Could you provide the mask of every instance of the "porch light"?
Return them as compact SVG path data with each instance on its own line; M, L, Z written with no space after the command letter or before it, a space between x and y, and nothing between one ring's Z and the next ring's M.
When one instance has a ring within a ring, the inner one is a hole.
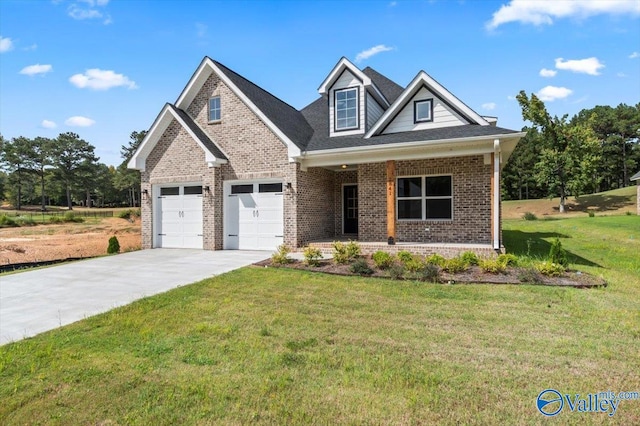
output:
M210 194L210 186L204 186L203 189L204 192L208 194L209 192Z
M346 169L348 167L346 166L348 165L345 164L341 165L342 170L343 169Z
M149 193L147 189L143 189L145 190L142 190L141 195L142 193L142 198L146 199L147 198Z

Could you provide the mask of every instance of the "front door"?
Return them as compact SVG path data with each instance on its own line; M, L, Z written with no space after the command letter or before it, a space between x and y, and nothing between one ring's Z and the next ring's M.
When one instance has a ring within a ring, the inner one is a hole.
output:
M343 188L343 234L358 234L358 200L357 185L345 185Z

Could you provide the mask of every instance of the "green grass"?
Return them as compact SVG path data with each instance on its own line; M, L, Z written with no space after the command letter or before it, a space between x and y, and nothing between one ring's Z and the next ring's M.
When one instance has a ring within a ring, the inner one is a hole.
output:
M532 240L530 255L542 254L556 234L581 268L602 276L611 283L606 289L586 290L532 286L443 285L324 275L302 271L265 268L246 268L150 298L23 341L0 347L0 423L5 424L512 424L545 424L549 421L536 411L535 399L541 390L551 387L566 393L640 390L640 283L639 262L640 216L620 216L528 222L514 221L505 223L505 241L511 252L527 251L526 239ZM640 401L622 401L613 420L603 414L562 412L557 420L564 424L639 424Z

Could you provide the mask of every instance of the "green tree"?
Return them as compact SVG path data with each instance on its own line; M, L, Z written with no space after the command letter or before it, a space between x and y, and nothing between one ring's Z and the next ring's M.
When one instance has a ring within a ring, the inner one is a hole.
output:
M41 202L41 209L42 211L46 210L46 201L45 180L46 168L52 164L51 154L53 146L53 142L51 139L40 137L36 137L32 142L32 149L30 153L31 157L31 163L33 168L33 172L40 178Z
M76 134L71 132L61 133L55 141L52 151L52 162L55 168L55 175L64 185L66 194L67 206L71 211L73 207L71 195L72 188L76 187L81 187L85 188L89 185L83 182L82 178L87 178L91 172L92 168L97 164L98 159L94 154L95 148Z
M540 134L540 159L535 166L535 177L539 184L548 186L550 194L557 194L560 198L559 211L564 214L566 201L569 195L579 196L595 174L600 154L599 146L597 138L589 123L571 125L567 120L567 115L560 117L551 117L542 101L533 93L530 98L522 90L516 97L522 109L523 119L532 123L531 129L536 129Z
M120 151L123 162L117 167L114 179L114 186L121 191L126 191L127 195L128 205L131 207L139 206L141 178L139 170L127 169L127 164L137 150L147 133L147 131L133 131L130 136L130 140L128 146L122 145Z
M5 171L9 174L9 182L15 189L15 198L14 205L17 210L21 210L23 197L23 186L29 178L29 174L33 169L32 156L32 141L24 137L17 137L9 141L3 140L2 147L2 151L0 157L0 163Z
M503 191L505 199L520 199L539 198L547 196L547 192L538 186L534 174L534 168L540 156L540 135L535 129L531 129L524 138L521 139L513 152L502 173L502 181Z

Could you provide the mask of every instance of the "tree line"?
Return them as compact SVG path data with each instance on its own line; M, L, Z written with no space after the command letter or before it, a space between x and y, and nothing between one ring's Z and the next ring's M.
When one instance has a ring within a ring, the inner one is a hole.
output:
M523 91L517 96L524 120L531 123L522 130L528 132L517 146L503 171L502 182L503 199L510 200L560 197L559 210L563 212L567 197L607 191L632 185L629 178L640 169L640 102L633 107L622 103L616 107L602 106L582 110L570 119L567 115L560 117L550 115L542 101L534 94L528 95Z
M6 141L0 134L0 201L7 201L18 210L28 205L40 205L41 210L46 210L47 206L65 206L70 209L75 205L107 207L116 207L123 206L136 207L140 205L140 173L136 170L127 169L127 163L146 135L146 131L131 132L129 144L121 146L122 163L116 167L103 164L95 154L95 147L73 132L62 133L56 138L37 137L32 139L20 136Z

